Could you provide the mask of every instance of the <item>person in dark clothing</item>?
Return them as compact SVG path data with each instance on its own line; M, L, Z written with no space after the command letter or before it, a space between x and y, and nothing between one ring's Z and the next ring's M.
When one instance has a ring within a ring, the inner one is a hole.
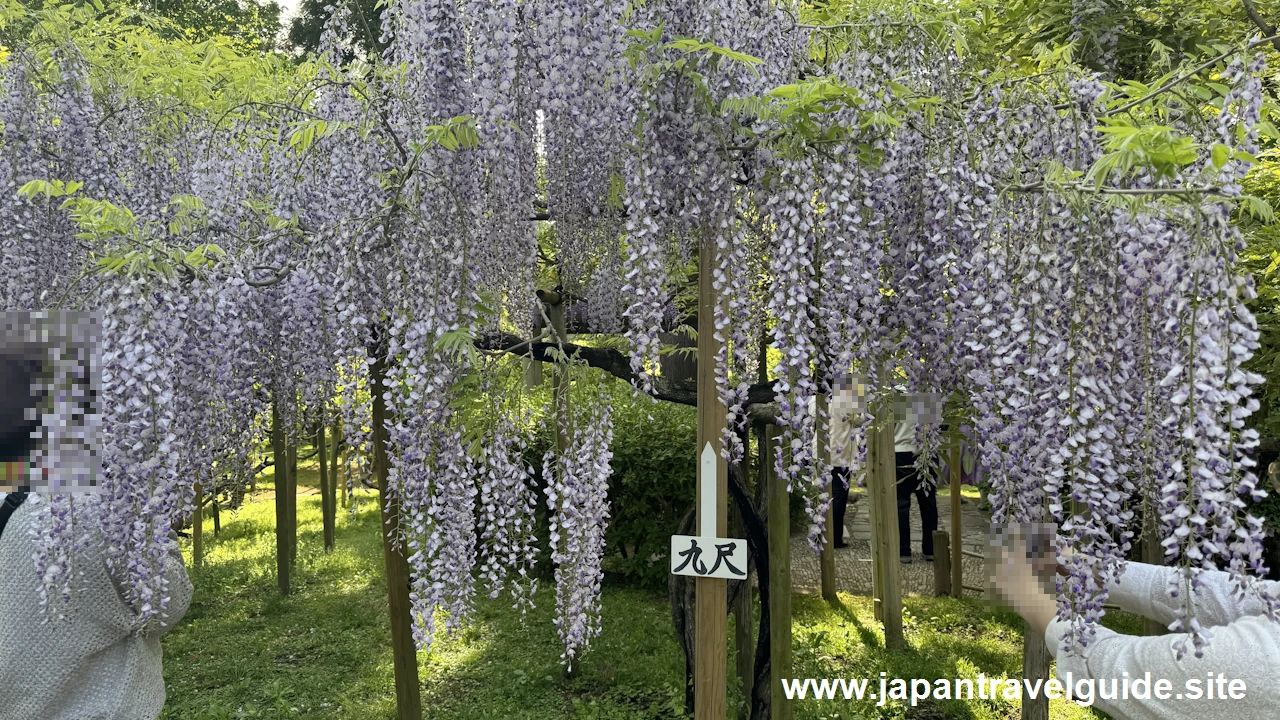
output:
M846 517L849 494L849 468L842 466L833 466L832 471L833 518L834 548L846 548L847 544L844 538Z
M917 456L915 441L915 423L899 417L895 429L895 456L897 487L897 503L900 540L900 559L903 564L909 564L912 558L911 547L910 514L911 498L915 496L921 515L923 535L921 547L925 561L934 560L933 534L938 526L938 517L936 487L928 485L914 467Z
M900 536L900 556L903 563L908 565L911 561L911 539L910 520L911 498L915 497L921 515L923 535L921 542L921 548L925 561L934 560L933 533L938 527L938 516L936 487L926 487L923 479L914 467L916 454L912 452L896 452L897 500L898 519Z

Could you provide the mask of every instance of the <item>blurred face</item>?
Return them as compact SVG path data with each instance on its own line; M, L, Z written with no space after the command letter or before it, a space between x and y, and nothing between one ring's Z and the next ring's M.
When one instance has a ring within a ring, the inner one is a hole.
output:
M865 396L866 392L865 379L859 375L842 374L836 377L835 388L837 393L848 395L854 395L860 397Z

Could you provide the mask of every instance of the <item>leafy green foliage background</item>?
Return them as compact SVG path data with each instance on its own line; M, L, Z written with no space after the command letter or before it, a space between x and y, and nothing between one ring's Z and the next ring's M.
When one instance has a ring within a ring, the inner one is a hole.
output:
M696 409L635 396L627 385L595 370L582 370L575 383L609 383L613 404L612 475L609 482L610 519L606 537L607 571L648 587L665 587L669 573L670 536L675 533L686 512L694 506L696 482ZM540 473L543 454L554 445L554 427L549 421L539 426L526 454L526 461ZM540 559L540 565L545 564L545 553ZM550 380L544 380L544 392Z

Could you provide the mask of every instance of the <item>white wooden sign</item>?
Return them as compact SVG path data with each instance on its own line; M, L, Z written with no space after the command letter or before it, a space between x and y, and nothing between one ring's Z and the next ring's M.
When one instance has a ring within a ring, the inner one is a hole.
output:
M679 575L731 579L743 579L747 577L747 545L744 539L715 537L719 509L716 502L717 479L716 472L717 457L709 442L701 453L699 479L701 489L699 513L701 536L673 535L671 539L671 573Z
M747 545L745 539L673 535L671 539L671 573L679 575L731 579L743 579L747 577Z

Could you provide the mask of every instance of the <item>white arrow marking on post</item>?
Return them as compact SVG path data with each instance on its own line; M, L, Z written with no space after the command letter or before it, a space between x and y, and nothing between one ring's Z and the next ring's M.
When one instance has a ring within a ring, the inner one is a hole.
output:
M704 537L715 537L717 533L717 457L709 440L705 445L701 454L700 465L700 483L701 495L699 513L700 521L699 534Z

